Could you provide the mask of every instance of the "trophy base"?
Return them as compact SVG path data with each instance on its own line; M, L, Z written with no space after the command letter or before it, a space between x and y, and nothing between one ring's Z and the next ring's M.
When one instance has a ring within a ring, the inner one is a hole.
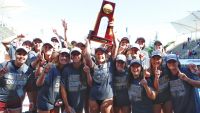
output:
M93 41L105 44L112 45L112 41L105 38L104 38L97 36L92 35L89 39L92 41Z

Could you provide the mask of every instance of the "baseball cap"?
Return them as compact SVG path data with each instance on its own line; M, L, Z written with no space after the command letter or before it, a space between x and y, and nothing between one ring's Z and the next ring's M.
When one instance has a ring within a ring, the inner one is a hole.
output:
M52 36L51 41L56 40L58 41L57 37L53 37Z
M116 58L116 61L122 60L120 61L126 62L126 56L122 54L118 54Z
M133 59L130 64L131 67L133 64L137 64L141 65L141 61L137 59Z
M78 47L85 47L85 44L81 42L79 42L75 45Z
M153 51L151 57L158 56L162 57L162 52L158 50L154 50L156 51Z
M140 50L140 48L139 44L135 43L132 45L130 45L130 49L134 48L138 48L136 49Z
M136 44L138 40L143 40L145 43L145 39L142 37L138 37L135 42Z
M154 45L158 44L162 45L161 41L157 40L154 42Z
M76 51L80 53L82 52L80 48L76 47L72 48L70 53L72 54L72 53Z
M23 41L22 45L26 43L30 43L32 46L32 42L30 40L27 40Z
M43 46L48 45L49 45L53 48L54 47L51 41L47 41L43 43Z
M61 48L63 49L60 49L59 53L68 53L69 55L70 51L70 50L66 48Z
M43 42L41 38L35 38L34 37L33 42L37 40L41 40L39 41Z
M167 63L169 60L173 60L177 62L178 60L178 58L176 54L171 54L167 55L166 59Z
M97 51L103 51L101 52L106 53L107 52L105 48L101 47L99 47L95 49L95 53L96 55Z
M120 40L122 41L123 40L127 40L129 43L129 41L128 37L124 37Z
M16 52L19 52L21 50L26 51L24 52L28 53L28 51L24 46L20 46L16 48Z

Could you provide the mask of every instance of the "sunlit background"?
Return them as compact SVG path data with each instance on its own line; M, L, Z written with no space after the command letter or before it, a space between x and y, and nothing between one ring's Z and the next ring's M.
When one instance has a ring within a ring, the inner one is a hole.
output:
M78 41L82 41L93 28L99 11L103 0L0 0L0 14L1 18L0 21L2 26L5 26L12 30L16 34L25 34L27 37L32 38L36 37L49 38L53 36L52 28L57 29L59 34L63 36L63 31L61 21L61 19L65 19L68 24L68 30L67 35L70 41L74 40ZM170 41L176 41L181 38L182 41L187 39L187 37L195 38L199 36L196 31L200 30L197 27L195 31L189 31L187 32L178 30L179 25L175 28L172 22L176 22L182 19L188 15L193 11L198 11L200 2L199 0L152 0L108 0L116 3L116 6L114 14L115 22L115 30L117 38L121 39L124 36L128 36L133 43L137 37L142 36L147 40L146 44L150 44L153 40L157 39L162 41L165 44ZM200 23L199 17L197 20L190 20L198 26ZM102 26L105 27L106 21L102 21Z

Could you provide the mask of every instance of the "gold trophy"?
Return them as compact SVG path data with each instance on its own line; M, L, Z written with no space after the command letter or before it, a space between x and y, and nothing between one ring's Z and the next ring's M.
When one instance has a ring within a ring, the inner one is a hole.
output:
M113 37L112 30L110 30L114 27L112 26L111 26L108 24L107 26L106 32L104 37L97 36L99 28L101 21L101 20L103 17L107 17L108 18L108 22L109 23L113 22L113 16L115 7L115 3L113 3L109 1L103 0L103 1L100 11L98 15L94 29L95 30L90 30L90 32L88 38L90 40L106 44L112 45L112 41Z

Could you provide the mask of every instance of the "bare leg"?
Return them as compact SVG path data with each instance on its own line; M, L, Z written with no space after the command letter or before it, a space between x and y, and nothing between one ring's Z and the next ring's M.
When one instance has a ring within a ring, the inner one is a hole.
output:
M96 101L94 100L89 100L90 112L93 113L100 113L100 107Z
M112 113L112 108L113 102L112 98L110 99L108 99L104 100L104 101L101 106L101 113Z

